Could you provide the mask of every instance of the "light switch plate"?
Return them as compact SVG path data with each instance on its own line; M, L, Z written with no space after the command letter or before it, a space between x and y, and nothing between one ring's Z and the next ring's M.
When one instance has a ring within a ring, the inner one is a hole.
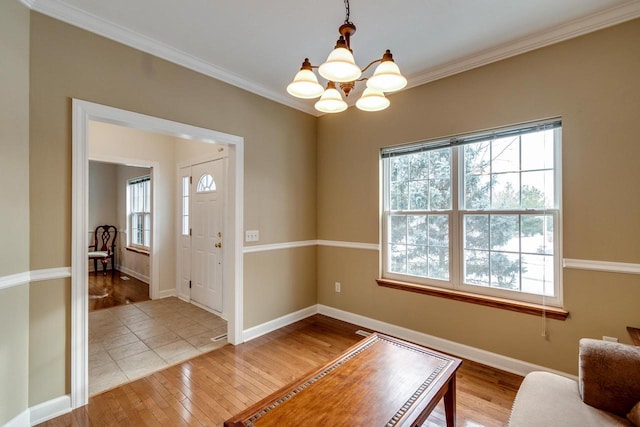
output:
M245 233L245 241L248 242L254 242L259 241L259 230L246 230Z

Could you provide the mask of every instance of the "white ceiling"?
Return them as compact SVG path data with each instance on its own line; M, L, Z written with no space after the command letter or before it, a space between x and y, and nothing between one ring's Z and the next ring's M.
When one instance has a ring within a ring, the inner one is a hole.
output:
M337 30L345 18L344 0L178 0L20 0L32 9L211 76L281 103L315 115L313 100L299 100L288 95L285 89L307 56L315 66L323 63L339 35ZM381 56L385 49L391 49L396 62L409 81L408 88L521 53L635 18L640 17L640 0L350 0L350 20L358 27L351 43L357 63L362 67ZM357 89L349 98L351 105L358 97Z

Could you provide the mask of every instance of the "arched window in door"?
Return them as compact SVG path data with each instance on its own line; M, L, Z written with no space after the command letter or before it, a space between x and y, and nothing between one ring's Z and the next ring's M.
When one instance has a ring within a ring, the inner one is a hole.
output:
M197 185L196 189L197 193L211 192L216 191L216 185L212 175L208 174L203 174L200 178Z

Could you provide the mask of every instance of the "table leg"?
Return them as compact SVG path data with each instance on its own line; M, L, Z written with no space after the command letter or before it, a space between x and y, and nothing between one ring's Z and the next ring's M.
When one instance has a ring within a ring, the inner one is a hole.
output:
M447 390L444 396L445 413L446 419L446 423L447 427L455 427L456 417L456 388L455 373L449 381Z

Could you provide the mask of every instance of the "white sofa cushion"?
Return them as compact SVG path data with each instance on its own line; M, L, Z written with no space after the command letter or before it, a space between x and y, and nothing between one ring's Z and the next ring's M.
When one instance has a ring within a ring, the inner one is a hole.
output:
M612 425L633 426L628 420L585 404L580 397L577 382L562 376L545 372L532 372L526 376L516 396L509 423L510 427L578 426L583 427L598 427Z

